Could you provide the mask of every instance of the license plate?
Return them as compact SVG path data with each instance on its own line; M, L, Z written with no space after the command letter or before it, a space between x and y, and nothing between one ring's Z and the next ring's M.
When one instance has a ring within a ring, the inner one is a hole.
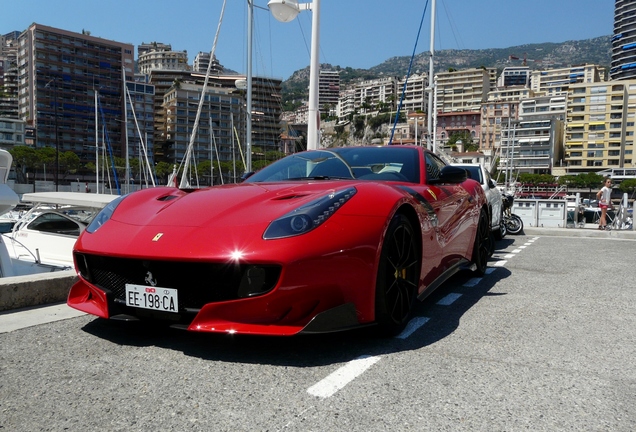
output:
M126 284L125 288L126 292L126 302L127 306L169 312L178 312L178 298L176 289L130 284Z

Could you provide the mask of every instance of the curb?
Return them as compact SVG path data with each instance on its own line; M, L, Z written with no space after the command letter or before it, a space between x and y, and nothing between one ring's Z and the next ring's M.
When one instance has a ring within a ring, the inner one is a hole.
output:
M78 279L75 270L66 270L57 272L37 274L33 275L9 277L0 278L0 311L10 310L33 306L36 306L66 301L71 285Z
M620 240L636 240L636 231L630 230L612 230L608 231L598 230L596 225L590 225L590 228L563 228L541 227L524 227L523 233L527 235L558 236L568 237L591 238L622 239Z

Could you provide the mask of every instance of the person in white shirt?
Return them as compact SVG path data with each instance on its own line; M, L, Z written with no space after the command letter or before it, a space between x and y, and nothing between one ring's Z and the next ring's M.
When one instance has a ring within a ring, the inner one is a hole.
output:
M611 184L611 178L604 178L604 186L597 192L596 196L599 201L599 206L601 209L601 215L598 229L602 230L606 229L606 217L607 211L611 206L611 191L612 193Z

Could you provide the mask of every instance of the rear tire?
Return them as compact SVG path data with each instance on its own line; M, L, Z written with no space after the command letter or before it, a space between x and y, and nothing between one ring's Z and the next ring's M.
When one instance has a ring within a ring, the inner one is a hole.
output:
M504 218L503 211L500 217L499 229L494 231L494 235L496 240L502 240L505 236L507 233L506 225L504 221Z
M420 275L421 259L421 250L414 231L410 222L404 214L395 214L389 226L382 247L377 275L375 317L382 335L391 336L397 334L404 329L411 317L418 291Z
M479 275L484 275L487 268L487 262L490 255L490 251L492 240L487 214L485 211L481 211L475 237L473 250L472 261L475 267L475 272Z
M511 234L515 235L521 233L523 230L523 220L518 216L514 214L511 214L507 220L506 225L507 231Z

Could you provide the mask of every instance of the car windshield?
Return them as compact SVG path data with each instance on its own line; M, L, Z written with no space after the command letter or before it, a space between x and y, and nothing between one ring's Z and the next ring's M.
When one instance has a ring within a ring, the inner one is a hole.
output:
M264 168L247 179L246 182L270 182L305 179L321 180L344 179L351 179L385 181L397 181L419 183L419 154L415 148L401 148L397 146L385 147L352 147L302 152L288 156Z

